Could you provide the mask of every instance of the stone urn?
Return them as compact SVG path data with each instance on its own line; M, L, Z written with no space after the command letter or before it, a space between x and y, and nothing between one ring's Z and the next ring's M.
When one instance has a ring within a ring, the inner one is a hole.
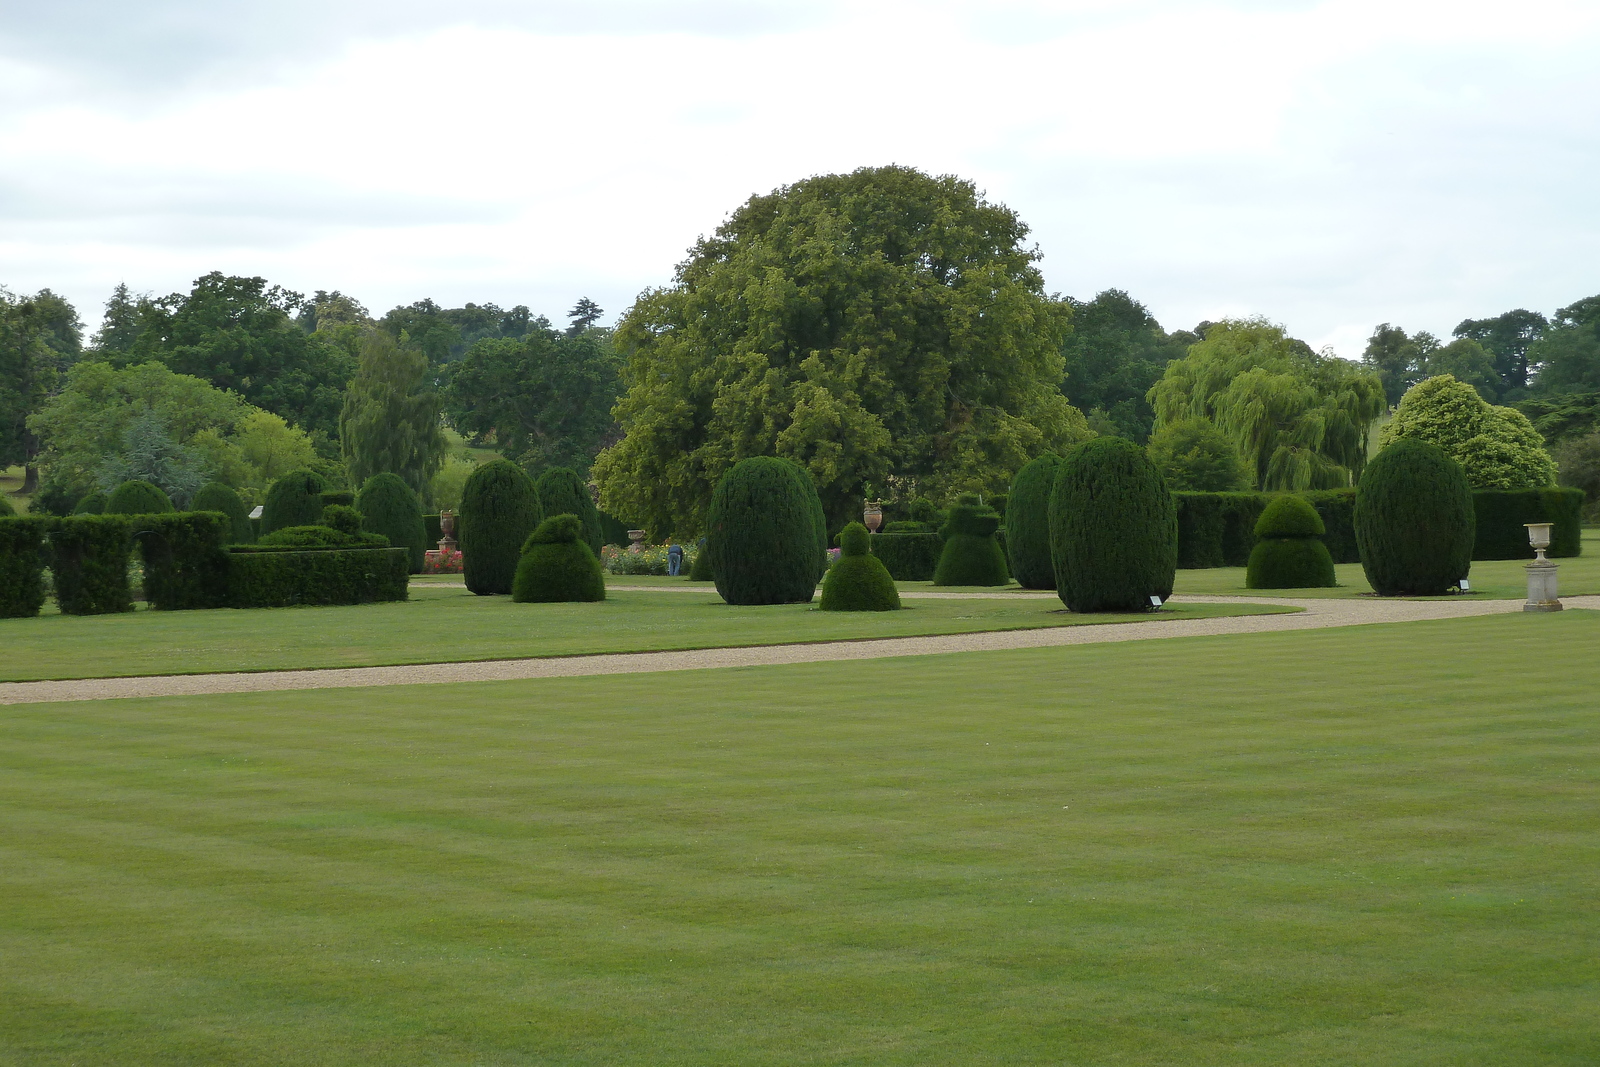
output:
M642 530L629 530L628 536L631 543L628 550L631 554L641 554L644 549L643 543L646 536L646 532Z
M1529 532L1529 540L1536 553L1536 558L1526 565L1528 596L1523 611L1528 612L1550 612L1563 610L1563 606L1559 598L1557 574L1559 566L1545 556L1551 542L1552 524L1546 523L1524 524Z
M457 517L453 511L441 509L440 516L441 539L438 546L440 551L453 550L457 543L455 536Z
M867 501L864 506L863 517L863 523L871 533L877 533L884 522L881 507L882 501Z

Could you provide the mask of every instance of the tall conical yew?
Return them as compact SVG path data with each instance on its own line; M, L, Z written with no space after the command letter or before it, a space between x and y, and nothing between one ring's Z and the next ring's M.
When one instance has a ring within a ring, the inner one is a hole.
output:
M1049 509L1052 555L1058 594L1071 612L1148 611L1152 595L1164 600L1171 595L1177 562L1177 508L1162 476L1141 447L1121 438L1096 438L1073 449L1058 466Z
M542 520L542 510L533 482L521 468L507 460L499 460L478 466L463 486L458 537L463 559L464 579L469 590L478 595L510 594L523 545Z
M740 461L723 476L711 498L707 547L717 591L728 604L749 605L809 602L813 596L819 572L817 532L813 496L792 462L770 457L753 457Z
M235 490L222 482L212 482L201 488L191 501L190 510L198 512L208 511L219 512L227 515L230 521L230 536L232 544L247 544L254 541L254 532L249 516L249 511Z
M327 481L319 474L309 469L302 469L286 473L271 485L265 498L260 532L265 535L284 528L319 524L323 506L322 493L329 488Z
M1440 446L1413 438L1401 438L1384 448L1367 466L1357 487L1354 522L1357 545L1366 578L1379 595L1437 595L1448 591L1469 573L1475 534L1475 513L1471 489L1464 468Z
M419 573L422 569L427 543L427 535L419 497L403 479L394 473L375 474L365 482L356 498L355 508L361 514L361 529L388 537L391 547L407 549L412 573Z

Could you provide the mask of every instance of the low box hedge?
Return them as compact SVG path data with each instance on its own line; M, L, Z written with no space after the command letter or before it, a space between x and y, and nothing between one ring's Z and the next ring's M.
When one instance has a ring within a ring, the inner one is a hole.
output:
M879 559L896 581L932 581L943 547L943 539L938 533L880 533L871 535L871 554Z
M406 548L345 548L276 550L237 546L228 552L228 606L237 608L293 606L298 605L344 605L407 600L410 562Z
M43 579L45 536L51 524L49 520L36 517L0 517L0 619L37 616L45 599Z
M62 614L79 615L118 613L133 610L133 604L128 574L132 543L130 534L132 517L120 515L82 515L60 519L52 525L50 537L50 558L57 602Z
M1552 540L1546 555L1552 557L1577 557L1581 550L1581 516L1585 498L1582 490L1575 487L1519 490L1477 490L1473 492L1476 531L1472 560L1532 559L1535 554L1530 544L1525 523L1553 523Z

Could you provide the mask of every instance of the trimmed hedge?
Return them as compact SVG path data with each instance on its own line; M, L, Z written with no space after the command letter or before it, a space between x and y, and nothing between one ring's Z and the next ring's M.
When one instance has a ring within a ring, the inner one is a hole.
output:
M598 515L601 531L602 545L613 544L624 547L630 543L627 535L630 528L627 524L603 511L599 511Z
M1253 529L1268 504L1280 494L1245 492L1174 492L1179 528L1179 568L1188 569L1246 565L1257 540ZM1326 531L1323 541L1336 563L1360 562L1354 535L1354 489L1299 492L1322 518Z
M792 460L787 460L793 468L808 498L817 542L816 572L813 585L829 570L831 541L827 529L827 519L814 478L807 467Z
M356 509L360 514L361 528L369 532L385 536L391 546L408 550L412 573L421 573L425 552L429 547L426 527L423 520L420 498L401 477L392 473L381 473L368 478L356 499Z
M228 570L226 547L232 532L231 519L219 512L187 512L177 514L139 516L131 522L131 533L140 550L144 566L144 594L151 607L161 610L220 608L227 602Z
M1581 519L1585 496L1580 488L1504 490L1474 490L1473 497L1476 529L1472 560L1532 559L1535 555L1524 524L1547 522L1553 524L1551 544L1546 554L1550 557L1577 557L1581 551Z
M976 497L963 499L949 510L949 518L942 532L945 542L932 578L935 586L963 585L986 586L1008 585L1010 578L1004 553L995 537L1000 521L999 515L992 509L978 503Z
M38 615L45 599L43 579L44 561L44 538L51 524L49 519L22 517L0 517L0 618L32 617Z
M901 607L900 598L893 579L881 561L870 554L870 535L865 526L857 522L850 522L840 533L841 555L824 577L819 607L826 611L881 611L896 610Z
M321 495L323 507L335 506L356 507L357 493L352 490L329 490L324 491Z
M770 457L748 457L727 470L713 492L709 511L707 549L718 593L728 604L753 605L808 602L813 598L820 567L818 533L813 506L815 495L791 461Z
M265 535L284 528L318 524L324 505L322 494L329 489L327 483L320 474L307 468L287 473L274 482L268 491L263 506L260 535Z
M521 603L598 602L607 599L604 577L599 560L585 539L584 522L578 515L560 514L544 520L528 538L516 571L512 594L513 601Z
M1415 438L1401 438L1383 449L1366 468L1357 491L1356 530L1363 568L1370 584L1379 595L1438 595L1446 592L1469 574L1475 531L1473 496L1463 467L1438 446Z
M1151 595L1166 600L1172 592L1178 553L1178 530L1175 504L1162 476L1140 446L1121 438L1095 438L1074 448L1059 465L1050 503L1051 546L1058 594L1071 612L1149 611Z
M465 583L470 591L478 595L511 594L523 545L543 519L539 498L533 482L518 465L503 459L478 466L469 477L463 488L457 535L462 554Z
M54 523L50 537L51 566L57 602L62 614L81 615L116 613L134 610L128 574L131 551L130 520L122 515L71 516Z
M1275 497L1263 512L1253 532L1260 539L1250 555L1247 567L1246 588L1279 589L1291 588L1334 587L1336 583L1333 560L1320 538L1325 532L1324 522L1309 502L1297 495L1286 494Z
M919 533L881 533L871 535L871 553L883 563L893 579L897 581L932 581L943 549L943 538L936 532Z
M597 558L603 543L600 515L594 504L587 484L572 470L564 467L553 467L542 472L534 483L544 517L574 515L580 520L582 538Z
M374 548L275 551L256 548L230 550L228 554L228 606L237 608L278 607L300 605L343 605L407 600L410 571L406 549Z
M131 480L118 485L109 495L103 514L132 515L144 515L173 513L175 509L168 495L154 484L144 480Z
M221 482L212 482L200 489L191 502L190 510L196 512L220 512L230 519L230 544L248 544L255 540L254 530L249 518L249 511L235 490Z
M105 512L108 499L107 494L101 491L96 491L88 494L79 501L72 511L73 515L101 514Z
M16 517L17 513L6 493L0 492L0 518Z
M285 528L264 536L253 546L233 546L242 549L283 550L368 548L392 547L384 535L365 532L352 523L348 529L343 530L324 524Z
M1046 453L1023 466L1011 483L1006 499L1005 521L1011 573L1025 589L1055 589L1055 578L1050 553L1049 528L1049 501L1060 456Z
M439 513L423 514L425 551L436 550L439 541L443 538L441 517Z

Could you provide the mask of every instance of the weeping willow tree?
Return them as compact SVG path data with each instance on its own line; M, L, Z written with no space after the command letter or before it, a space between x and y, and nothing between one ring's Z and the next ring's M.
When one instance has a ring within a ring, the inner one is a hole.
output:
M1262 319L1226 320L1211 327L1183 359L1173 361L1147 395L1156 413L1156 430L1185 419L1203 418L1212 422L1235 443L1259 490L1299 490L1347 487L1357 480L1365 463L1372 424L1387 407L1382 381L1353 363L1313 351L1303 342L1286 336L1282 328Z

